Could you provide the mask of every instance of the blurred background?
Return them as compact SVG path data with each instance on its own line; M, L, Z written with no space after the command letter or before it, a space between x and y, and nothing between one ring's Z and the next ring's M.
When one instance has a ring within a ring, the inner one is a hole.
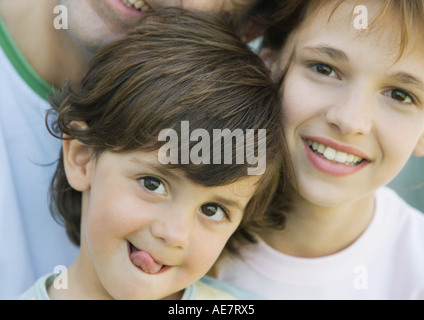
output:
M409 204L423 212L424 212L424 157L420 158L413 156L409 160L407 164L401 172L389 185L392 189L396 190L398 194L404 198Z

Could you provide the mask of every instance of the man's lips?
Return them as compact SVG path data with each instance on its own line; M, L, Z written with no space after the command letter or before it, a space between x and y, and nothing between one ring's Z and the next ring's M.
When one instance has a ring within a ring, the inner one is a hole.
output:
M124 4L129 7L142 12L147 12L151 10L152 10L146 0L121 0L123 4Z
M164 269L165 265L162 264L157 262L148 252L141 250L140 250L130 243L129 242L130 250L130 258L133 264L138 267L143 271L146 273L151 274L156 274L160 271Z

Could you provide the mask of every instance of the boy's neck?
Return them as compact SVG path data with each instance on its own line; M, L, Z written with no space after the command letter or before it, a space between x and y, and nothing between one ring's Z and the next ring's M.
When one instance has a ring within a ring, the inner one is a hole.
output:
M259 235L273 248L288 255L310 258L326 256L340 251L346 248L354 242L368 227L374 215L375 207L375 195L373 194L353 203L342 207L332 208L317 206L306 201L298 196L295 199L292 210L285 215L287 219L285 228L281 230L266 230Z
M55 6L59 4L59 1L45 0L22 0L18 1L0 1L0 16L3 21L15 44L26 59L36 72L48 83L57 88L61 87L65 79L69 79L71 83L76 83L84 74L88 66L88 62L91 57L75 43L66 29L56 30L53 23L56 16L53 11Z
M51 300L108 300L112 298L108 296L100 294L97 286L91 284L96 283L97 276L92 266L84 263L80 253L74 262L67 270L67 274L65 275L67 284L66 289L61 288L57 288L52 284L48 289L48 294Z

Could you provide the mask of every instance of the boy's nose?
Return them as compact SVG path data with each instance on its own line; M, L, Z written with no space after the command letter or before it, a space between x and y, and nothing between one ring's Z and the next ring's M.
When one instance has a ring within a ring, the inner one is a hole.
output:
M348 89L339 96L328 109L326 115L326 119L329 124L337 128L341 135L345 136L350 135L365 135L370 133L372 128L372 122L373 104L375 103L372 96L367 92L366 88L361 87L354 89Z
M189 208L183 207L168 209L166 212L162 211L157 214L157 218L153 222L151 226L151 231L154 237L161 239L167 246L174 247L179 247L183 248L187 247L190 238L190 234L193 232L195 215Z

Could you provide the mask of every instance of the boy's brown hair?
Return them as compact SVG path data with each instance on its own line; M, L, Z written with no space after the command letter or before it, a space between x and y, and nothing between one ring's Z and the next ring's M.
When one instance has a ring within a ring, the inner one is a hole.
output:
M60 138L65 134L84 143L92 149L95 156L106 150L114 152L147 151L158 150L164 143L157 140L161 129L173 129L180 134L180 121L189 121L190 129L203 128L212 135L213 129L255 129L255 141L258 141L258 129L266 129L266 169L259 180L256 193L247 205L240 229L252 221L260 221L266 206L272 197L280 176L280 168L286 168L287 155L280 120L278 89L275 83L270 79L262 62L239 38L225 16L191 12L174 8L153 13L125 38L112 43L100 51L93 59L88 72L75 92L67 84L60 94L51 99L52 109L46 120L51 133ZM67 180L61 155L51 187L52 211L54 216L64 221L68 235L75 244L80 243L81 193L71 188ZM234 149L232 164L168 164L171 168L178 170L195 183L205 186L225 185L247 176L248 163L236 164ZM87 130L71 125L72 121L85 121L88 126ZM191 141L190 149L196 143ZM50 122L52 115L55 121Z

